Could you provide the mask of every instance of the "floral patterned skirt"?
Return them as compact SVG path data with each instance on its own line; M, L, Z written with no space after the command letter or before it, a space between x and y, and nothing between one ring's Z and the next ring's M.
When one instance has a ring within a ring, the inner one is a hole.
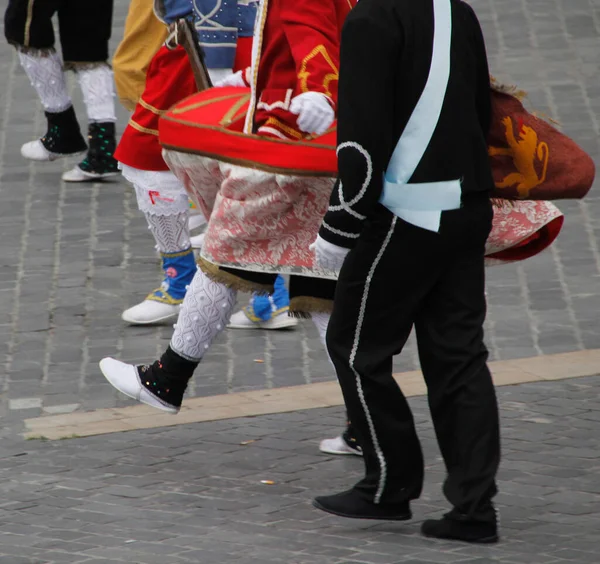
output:
M249 168L220 161L210 157L164 149L163 155L170 168L183 183L190 198L209 219L202 255L206 261L218 265L260 272L274 272L334 278L334 274L315 268L309 245L315 240L323 217L327 209L334 180L328 177L293 176ZM536 255L551 245L560 232L565 217L555 205L548 201L506 200L494 200L494 213L493 228L487 243L486 262L490 265L523 260Z

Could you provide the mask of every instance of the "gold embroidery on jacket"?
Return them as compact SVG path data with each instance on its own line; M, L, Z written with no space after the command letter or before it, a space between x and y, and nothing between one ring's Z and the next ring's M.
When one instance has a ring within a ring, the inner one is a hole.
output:
M331 82L339 80L339 71L329 54L325 46L321 44L316 47L303 59L300 71L298 75L302 92L309 92L308 80L312 73L308 68L311 61L321 55L325 61L331 68L333 72L325 75L322 85L326 95L332 97L332 94L329 88Z
M289 136L294 139L302 139L303 135L298 131L294 129L288 125L284 123L275 117L271 116L266 121L261 127L273 127L281 131Z
M132 119L130 119L128 123L128 125L129 125L138 131L144 133L152 135L157 136L159 135L159 131L155 129L150 129L143 126L139 124Z

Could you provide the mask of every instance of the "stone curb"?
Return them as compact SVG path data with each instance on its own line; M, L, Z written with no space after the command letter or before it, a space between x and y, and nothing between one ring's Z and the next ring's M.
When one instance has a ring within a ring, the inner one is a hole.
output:
M187 399L178 416L159 412L151 407L140 405L116 409L107 409L25 419L25 438L31 439L35 438L53 440L106 434L127 431L181 425L200 422L247 417L343 405L343 398L338 383L334 381L273 389ZM504 386L591 376L600 373L600 350L586 350L568 353L513 360L490 362L490 366L496 386ZM420 370L393 375L407 397L425 395L426 389Z

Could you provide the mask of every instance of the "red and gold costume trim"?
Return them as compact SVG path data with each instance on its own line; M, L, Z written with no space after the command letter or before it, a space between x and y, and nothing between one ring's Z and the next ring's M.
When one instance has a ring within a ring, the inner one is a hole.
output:
M193 73L185 50L181 46L171 50L163 46L154 57L148 69L145 89L128 124L115 153L115 158L122 163L141 170L164 171L169 169L162 157L162 149L158 141L160 116L181 100L197 91Z
M305 136L298 128L296 122L297 116L289 111L289 105L292 98L305 92L318 92L327 96L335 109L339 74L339 44L342 24L354 4L355 0L262 0L254 35L252 72L250 78L252 99L245 126L245 133L258 132L284 139L299 139Z

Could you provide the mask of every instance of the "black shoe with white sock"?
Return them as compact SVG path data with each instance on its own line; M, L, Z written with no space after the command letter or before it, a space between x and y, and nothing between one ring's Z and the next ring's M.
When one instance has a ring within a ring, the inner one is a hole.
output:
M143 403L170 413L177 413L180 409L187 385L199 363L187 360L182 357L168 347L160 359L149 365L130 365L111 358L104 358L100 363L101 370L109 382L118 390L124 394Z
M428 537L450 540L457 540L465 542L483 544L495 543L499 540L497 512L491 504L486 506L472 515L466 515L455 509L444 515L443 518L435 520L426 520L422 525L421 530L422 534Z
M71 170L63 174L63 180L69 182L78 182L95 181L114 176L119 173L118 167L118 163L113 156L116 149L116 142L115 125L112 121L102 123L90 123L88 130L88 135L89 149L86 158Z
M31 160L42 161L52 161L58 158L64 157L81 153L87 150L87 145L81 133L79 124L76 117L73 106L61 112L45 112L48 123L48 129L45 135L40 139L24 144L21 149L22 156Z

